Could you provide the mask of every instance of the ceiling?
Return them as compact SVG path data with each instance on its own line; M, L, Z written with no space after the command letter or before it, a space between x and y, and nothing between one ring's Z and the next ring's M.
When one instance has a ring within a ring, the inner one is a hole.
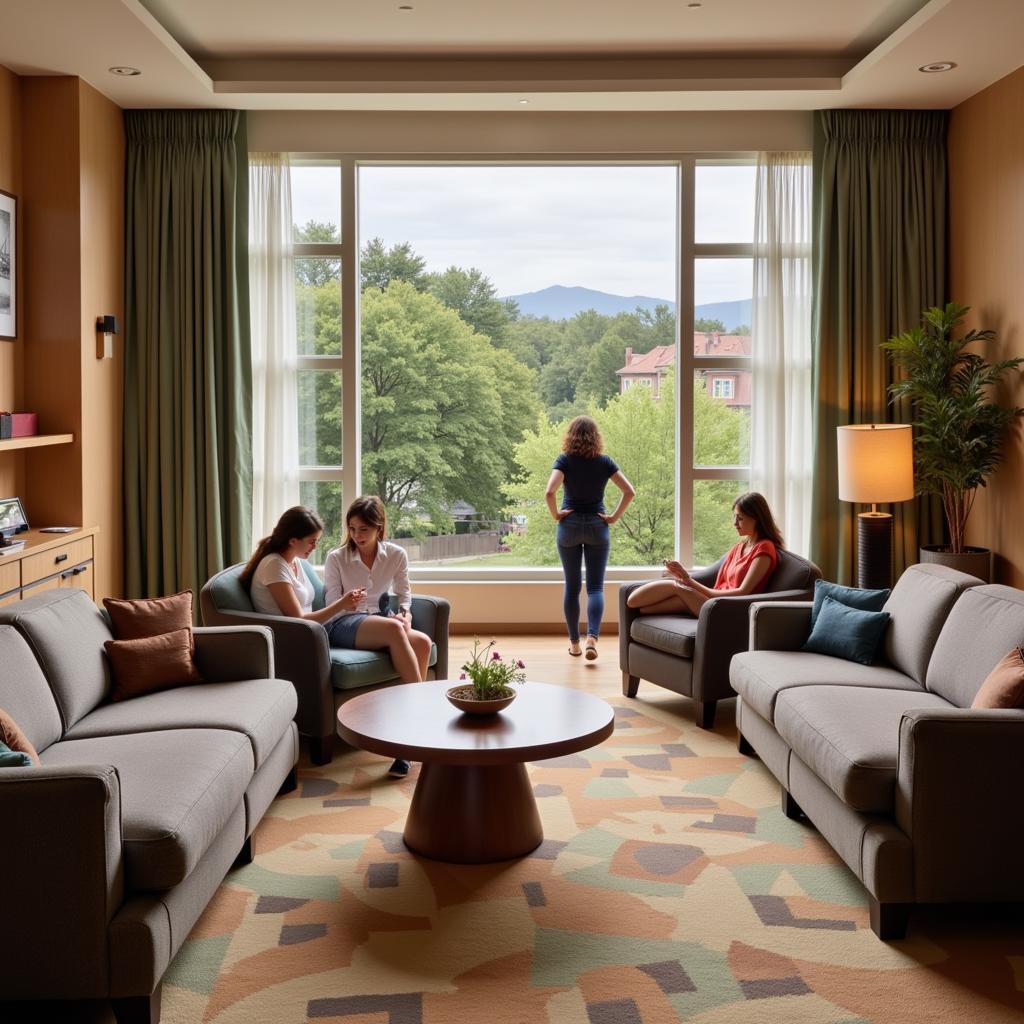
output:
M833 107L953 107L1024 63L1024 0L699 0L517 0L209 0L4 0L0 63L21 75L68 74L80 76L123 107L228 107L248 109L427 110L794 110ZM920 73L919 66L940 61L953 61L958 67L942 74ZM142 70L138 77L116 77L107 70L121 64Z

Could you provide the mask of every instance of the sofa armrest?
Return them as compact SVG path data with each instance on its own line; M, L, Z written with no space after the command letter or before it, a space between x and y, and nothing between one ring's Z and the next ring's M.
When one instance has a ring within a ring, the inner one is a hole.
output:
M123 902L123 881L120 784L116 769L107 765L45 766L5 769L0 773L0 819L6 823L5 840L0 846L0 878L4 879L3 917L9 933L0 962L0 990L6 998L97 998L109 994L107 926Z
M215 615L217 625L234 627L255 625L269 628L273 635L275 677L292 681L297 693L298 707L295 719L299 732L312 736L332 735L335 728L333 690L331 680L331 667L327 634L323 626L312 620L244 611L221 609Z
M751 608L766 600L775 601L776 594L752 594L711 598L701 606L694 647L693 696L696 700L711 701L735 696L729 681L729 665L733 656L748 649L749 637L749 620ZM788 592L778 592L779 599L793 596Z
M414 595L411 603L412 627L431 637L437 648L437 659L434 667L435 677L440 680L448 678L448 661L450 604L447 599L426 595Z
M749 651L762 650L798 651L809 636L812 601L791 600L792 594L779 591L779 599L765 600L766 595L759 595L751 610L749 628Z
M1016 807L1013 784L1024 774L1024 710L978 710L952 707L909 710L903 714L900 727L895 810L897 825L911 838L914 849L915 894L917 899L936 901L1024 899L1024 881L1020 869L1020 853L1024 840L1024 818Z
M275 671L273 634L267 626L239 626L235 627L196 627L192 630L195 641L195 660L199 671L207 682L223 682L236 680L274 678Z

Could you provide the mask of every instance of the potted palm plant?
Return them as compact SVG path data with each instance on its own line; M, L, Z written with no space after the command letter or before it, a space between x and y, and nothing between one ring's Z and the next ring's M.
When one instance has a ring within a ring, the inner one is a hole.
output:
M948 545L921 547L920 561L940 562L987 580L991 579L991 552L987 549L965 545L965 529L977 492L1000 463L1004 439L1012 422L1024 412L1021 407L1000 405L991 393L1006 373L1018 369L1024 356L991 363L971 348L993 340L993 330L971 330L956 336L969 307L953 303L924 310L920 326L893 337L883 344L900 376L889 388L893 401L907 399L913 413L916 490L920 493L940 496L950 539Z

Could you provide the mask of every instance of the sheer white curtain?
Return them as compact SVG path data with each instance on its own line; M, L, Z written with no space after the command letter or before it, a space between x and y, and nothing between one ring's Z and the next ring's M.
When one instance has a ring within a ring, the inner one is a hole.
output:
M759 153L756 177L752 333L752 359L755 383L752 407L751 488L764 494L777 519L789 549L806 556L808 548L811 501L812 453L811 304L811 153L800 152Z
M250 153L249 256L253 391L253 535L256 540L269 534L283 510L299 503L296 360L297 351L289 154Z

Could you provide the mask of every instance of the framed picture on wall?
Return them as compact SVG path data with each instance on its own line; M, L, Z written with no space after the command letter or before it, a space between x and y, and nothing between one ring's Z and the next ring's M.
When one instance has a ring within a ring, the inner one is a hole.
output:
M16 336L17 265L16 260L16 212L17 198L13 195L0 189L0 338L13 340Z

